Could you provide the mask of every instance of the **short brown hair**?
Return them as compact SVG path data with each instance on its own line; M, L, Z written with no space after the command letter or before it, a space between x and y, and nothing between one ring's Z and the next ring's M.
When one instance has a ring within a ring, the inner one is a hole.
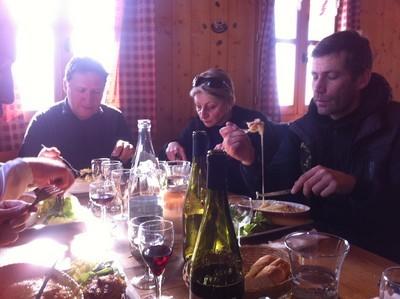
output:
M70 81L74 73L79 73L92 72L97 74L101 77L106 81L108 74L102 65L97 61L91 58L87 57L73 57L67 64L65 70L65 74L64 78L66 81Z
M352 75L356 77L362 74L367 69L372 69L372 53L368 39L362 36L357 31L340 31L342 32L337 32L321 40L316 46L312 52L312 57L320 57L335 53L345 52L346 54L345 65Z
M232 81L230 77L224 70L217 68L211 68L199 74L194 78L193 82L193 86L190 92L190 96L193 97L199 93L204 92L213 96L221 100L230 104L233 104L235 101L234 86ZM217 88L209 86L205 83L209 80L206 80L207 78L219 80L222 83L220 87ZM194 84L200 79L205 82L198 85Z

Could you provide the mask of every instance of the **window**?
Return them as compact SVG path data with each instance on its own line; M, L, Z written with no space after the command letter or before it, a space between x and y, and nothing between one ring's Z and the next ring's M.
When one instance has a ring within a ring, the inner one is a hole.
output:
M52 104L55 99L59 100L63 98L62 81L65 65L71 56L75 55L92 57L102 63L109 72L114 69L116 58L115 25L115 0L87 0L83 1L77 0L6 0L15 21L17 31L16 42L16 60L13 66L13 73L17 96L19 97L24 110L39 110Z
M315 44L324 37L333 33L337 8L336 5L336 0L280 0L275 2L275 28L276 42L275 46L276 54L277 84L279 103L281 107L281 112L284 120L288 120L295 119L304 114L312 96L311 79L311 64L307 63Z

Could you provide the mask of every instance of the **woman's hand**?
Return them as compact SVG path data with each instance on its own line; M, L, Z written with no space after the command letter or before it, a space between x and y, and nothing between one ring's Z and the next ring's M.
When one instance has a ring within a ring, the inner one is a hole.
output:
M13 242L18 238L19 232L25 229L25 223L29 216L29 212L27 208L29 204L23 201L19 200L5 200L0 202L0 246L9 244Z
M173 141L175 142L171 142L167 145L166 152L165 150L166 154L168 160L172 161L173 160L184 160L186 161L187 159L184 148L177 142Z
M72 185L74 181L74 177L70 169L60 160L41 157L41 158L29 158L22 158L28 164L31 169L33 177L33 184L39 187L43 187L51 185L54 185L63 190L67 189Z
M255 151L249 137L247 135L244 131L234 124L230 122L227 122L225 127L220 129L220 133L223 138L222 147L226 152L230 156L239 161L243 164L248 166L254 162L255 156Z

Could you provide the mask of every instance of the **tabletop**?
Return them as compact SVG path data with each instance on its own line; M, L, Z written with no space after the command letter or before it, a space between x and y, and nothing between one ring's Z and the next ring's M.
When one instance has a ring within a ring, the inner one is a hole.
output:
M50 266L61 252L65 252L82 257L91 256L105 252L117 260L122 267L127 278L129 298L133 299L140 298L155 291L153 290L139 290L128 284L134 274L142 273L144 267L130 255L129 244L126 235L126 224L122 222L112 236L105 235L104 231L90 229L93 224L89 223L73 223L51 227L33 228L22 234L19 241L11 246L0 249L0 266L18 262L31 262ZM351 246L350 251L344 262L340 280L339 291L341 299L362 299L375 297L378 293L378 283L382 272L385 268L396 264L388 260L356 246ZM178 298L189 298L189 292L182 278L183 259L182 254L183 233L182 226L182 209L184 198L184 194L180 192L166 192L164 196L164 218L173 220L175 228L175 242L173 254L168 264L164 275L163 292ZM87 203L87 194L80 194L79 198L83 205ZM83 224L86 229L81 229ZM264 243L269 242L264 239Z

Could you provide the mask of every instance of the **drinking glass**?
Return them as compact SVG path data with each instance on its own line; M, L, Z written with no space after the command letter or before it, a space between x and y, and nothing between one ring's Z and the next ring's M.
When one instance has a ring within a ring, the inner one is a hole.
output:
M111 171L117 169L122 169L123 167L122 163L121 161L113 160L109 160L107 161L103 161L101 164L101 169L104 180L111 180Z
M254 213L252 202L252 198L251 197L236 195L230 195L228 198L229 202L232 220L235 228L239 244L240 246L240 239L242 235L241 231L244 226L251 223Z
M297 232L287 235L284 242L289 254L289 259L293 278L292 285L293 298L302 299L333 299L338 298L338 285L343 262L350 248L348 241L339 237L330 234L313 231L308 232Z
M90 200L92 205L97 206L101 208L101 220L104 221L106 220L107 210L107 205L112 202L116 195L115 189L113 183L110 181L95 181L89 185L89 194Z
M117 196L117 203L119 206L120 212L119 216L115 217L121 220L126 220L127 218L127 207L129 194L128 185L129 187L130 173L131 169L125 169L122 168L118 169L113 169L111 172L111 180L113 183L115 187Z
M169 296L161 296L161 291L162 277L166 266L172 254L174 241L174 229L173 222L163 219L158 220L152 220L144 222L139 225L139 230L138 234L139 238L139 247L143 258L146 263L155 277L156 285L156 296L149 296L145 298L173 298Z
M188 161L174 160L176 161L163 161L159 162L160 168L165 172L166 176L166 183L168 191L183 191L187 189L191 168L191 163Z
M143 215L145 216L140 216L132 218L128 222L128 237L130 246L130 250L132 255L139 263L145 267L145 270L143 274L135 276L131 279L131 284L136 287L140 289L152 289L156 286L155 283L154 276L151 272L150 269L144 261L141 254L139 247L139 239L138 235L139 225L144 222L152 220L162 220L163 218L157 215Z
M106 161L110 161L110 159L108 158L99 158L95 159L92 159L91 162L92 177L94 181L101 180L105 178L102 178L102 163Z
M394 266L385 269L382 274L380 283L379 296L380 299L400 299L400 266Z

